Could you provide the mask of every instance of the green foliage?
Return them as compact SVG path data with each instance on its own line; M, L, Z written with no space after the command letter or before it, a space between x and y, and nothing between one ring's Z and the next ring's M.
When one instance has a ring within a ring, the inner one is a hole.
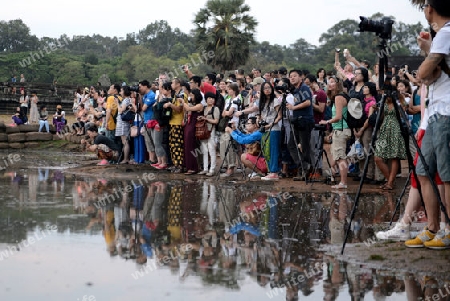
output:
M349 49L355 58L368 60L372 64L376 62L379 41L375 34L370 32L358 32L358 20L342 20L330 28L319 37L320 45L316 46L299 37L289 45L272 45L269 41L255 42L254 37L257 22L250 14L250 7L242 0L209 0L204 7L198 11L193 21L197 28L188 34L177 28L172 28L165 20L155 21L136 33L128 33L125 38L111 37L104 37L100 35L70 37L63 35L58 38L44 37L40 39L30 33L29 27L20 20L0 21L0 80L5 81L24 72L27 81L51 83L55 80L60 84L90 85L97 82L99 77L105 74L114 82L122 82L133 83L143 79L153 80L161 72L166 72L171 76L184 77L180 66L186 63L195 74L204 74L214 70L221 73L237 69L243 69L248 73L255 67L259 67L263 72L277 69L284 65L288 70L294 68L307 69L314 73L318 68L333 69L335 48ZM411 24L396 22L393 27L391 43L393 51L392 55L418 55L419 51L416 41L417 34L424 29L421 23ZM385 16L379 13L368 18L378 20Z
M207 59L207 64L211 65L214 69L219 71L235 69L237 66L245 64L250 54L250 45L254 43L254 35L257 22L253 17L249 15L250 7L244 3L244 0L210 0L206 3L206 7L201 9L196 15L193 22L196 25L195 36L196 45L199 52L205 52L213 51L215 55Z

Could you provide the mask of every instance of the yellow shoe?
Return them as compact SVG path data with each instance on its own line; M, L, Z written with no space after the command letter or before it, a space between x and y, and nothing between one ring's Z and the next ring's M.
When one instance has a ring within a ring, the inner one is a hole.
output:
M434 239L435 235L428 230L428 228L425 228L422 232L417 235L414 239L408 240L405 242L405 246L407 247L414 248L420 248L424 247L424 243L430 241Z
M424 242L424 246L431 249L440 250L449 249L450 247L450 232L449 230L445 230L445 232L441 234L437 234L434 238L433 240L428 241Z

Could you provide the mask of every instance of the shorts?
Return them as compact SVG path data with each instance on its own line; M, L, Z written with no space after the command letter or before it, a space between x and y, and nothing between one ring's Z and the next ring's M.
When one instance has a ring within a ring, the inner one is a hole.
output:
M429 117L429 122L422 141L421 151L429 168L429 171L432 176L439 174L443 182L450 182L450 116L436 114ZM416 170L417 174L421 176L426 176L427 174L421 160L418 160Z
M419 129L417 133L417 142L419 147L421 147L423 138L425 133L425 130L421 129ZM413 173L412 175L411 173L411 186L416 189L418 188L416 180ZM443 183L438 173L435 176L435 181L437 185L443 185ZM417 162L419 157L419 155L417 151L414 160L414 166L417 166Z
M247 153L245 158L253 164L256 164L256 168L257 168L263 172L263 173L267 173L268 171L267 163L263 157L259 157L258 161L257 163L256 163L257 157L258 159L258 156L250 155L252 154Z
M348 140L351 136L351 130L349 129L345 129L341 131L339 130L333 130L332 142L331 147L331 154L334 161L337 161L341 159L346 159L347 157L347 151L346 153L347 143Z

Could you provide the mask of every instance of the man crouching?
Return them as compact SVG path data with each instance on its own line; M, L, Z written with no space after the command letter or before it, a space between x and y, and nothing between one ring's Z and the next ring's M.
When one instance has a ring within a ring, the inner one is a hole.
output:
M86 146L86 151L97 152L98 158L102 160L96 165L105 165L109 164L108 161L115 161L119 160L119 153L122 148L112 140L103 135L98 135L98 129L96 125L92 125L87 128L87 134L90 138L81 140L81 144Z

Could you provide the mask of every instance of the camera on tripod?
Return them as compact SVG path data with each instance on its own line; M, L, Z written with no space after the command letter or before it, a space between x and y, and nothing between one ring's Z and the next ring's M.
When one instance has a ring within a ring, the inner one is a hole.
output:
M139 85L133 85L135 86L130 86L129 88L131 92L139 92Z
M393 20L388 18L384 18L380 21L374 21L362 16L360 16L359 32L373 32L378 36L383 39L391 39L392 30L392 26L395 22Z
M290 93L288 85L285 83L280 84L282 85L277 85L275 86L275 90L280 93L287 94L289 94Z

